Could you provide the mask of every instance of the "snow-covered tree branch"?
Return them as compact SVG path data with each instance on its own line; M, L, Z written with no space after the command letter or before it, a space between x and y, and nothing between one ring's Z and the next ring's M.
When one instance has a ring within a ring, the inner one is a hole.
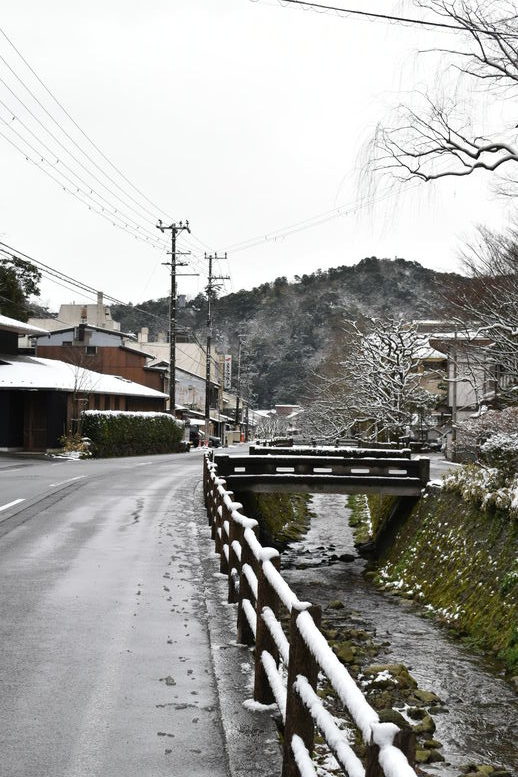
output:
M515 0L480 2L476 0L416 0L416 4L435 13L466 31L457 33L459 47L440 50L448 70L454 69L456 78L446 71L438 81L457 96L446 100L430 91L415 93L413 105L402 104L395 109L391 118L378 126L371 144L370 158L373 169L379 172L389 172L402 181L415 178L430 181L449 176L468 176L478 170L493 172L505 166L511 169L518 160L518 137L516 116L509 114L509 119L500 126L493 127L489 134L478 126L474 113L465 105L463 98L478 89L501 103L518 89L518 11Z
M304 421L313 423L316 435L329 438L340 436L353 430L368 438L384 440L396 439L405 433L416 413L426 413L436 403L436 397L421 387L423 375L419 368L423 338L413 323L389 319L371 319L359 324L353 322L346 325L342 356L334 376L321 376Z

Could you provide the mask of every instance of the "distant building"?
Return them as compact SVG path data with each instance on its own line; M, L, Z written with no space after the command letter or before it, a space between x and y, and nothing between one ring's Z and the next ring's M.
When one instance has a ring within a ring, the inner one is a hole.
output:
M119 331L101 328L90 324L82 323L76 326L70 326L41 335L35 335L36 355L46 358L58 359L106 374L117 375L162 392L166 391L165 369L155 364L152 356L134 347L133 336Z
M65 325L77 326L81 324L89 324L103 329L115 331L120 331L120 323L112 320L110 306L104 305L103 292L97 292L97 302L94 304L62 304L56 317L44 318L29 318L28 323L34 326L43 328L52 331L61 329Z

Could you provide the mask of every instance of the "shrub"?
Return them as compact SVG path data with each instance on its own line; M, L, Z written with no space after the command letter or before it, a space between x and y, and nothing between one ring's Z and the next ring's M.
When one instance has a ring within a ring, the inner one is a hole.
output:
M181 423L167 413L115 411L97 411L93 410L82 413L82 433L91 439L91 454L98 458L178 452L182 449L183 428Z
M457 439L458 447L472 454L474 458L478 458L480 451L480 446L492 436L500 433L512 435L518 433L518 407L514 406L500 411L498 410L487 410L479 415L469 419L460 424L458 430Z
M59 438L59 440L63 447L63 449L66 454L77 454L77 457L82 458L87 458L91 456L90 445L90 441L76 432L64 435Z
M482 461L489 466L498 468L505 479L512 478L518 471L518 433L507 434L505 433L497 433L488 438L480 447L480 456Z

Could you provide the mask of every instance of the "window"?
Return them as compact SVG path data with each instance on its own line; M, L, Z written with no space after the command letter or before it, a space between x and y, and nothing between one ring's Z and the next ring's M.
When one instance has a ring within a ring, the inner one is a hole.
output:
M85 353L88 355L95 355L97 352L97 347L95 346L86 346L85 349Z

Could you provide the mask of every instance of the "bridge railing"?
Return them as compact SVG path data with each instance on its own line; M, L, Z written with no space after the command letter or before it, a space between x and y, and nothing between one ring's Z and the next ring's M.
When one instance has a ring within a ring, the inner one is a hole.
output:
M293 438L287 437L274 437L261 439L256 440L256 444L266 447L291 447L294 443Z
M274 455L232 456L225 454L218 454L215 458L218 464L220 473L223 477L235 475L325 475L342 476L351 475L390 478L418 478L425 486L429 479L429 458L415 459L387 457L353 457L317 456Z
M276 446L278 447L265 446L261 444L255 444L250 446L249 451L249 455L292 456L319 456L353 458L403 458L410 459L411 455L411 448L395 449L390 448L384 449L377 449L343 446L338 447L332 446L318 446L314 447L301 445L295 445L288 447Z
M266 704L276 703L284 723L284 743L282 777L317 776L313 760L315 726L319 730L345 775L349 777L416 777L413 765L415 758L415 737L411 729L400 729L394 724L380 722L378 714L370 705L319 629L321 613L319 607L299 600L280 573L280 555L275 549L262 547L258 539L258 523L241 514L242 505L234 501L224 479L218 476L218 465L205 456L203 475L204 498L216 550L220 556L220 571L228 575L228 602L237 603L237 636L239 643L255 645L254 700ZM335 717L327 711L317 693L317 679L320 671L324 673L362 737L367 751L365 767L353 751L343 730L338 727ZM289 638L285 634L280 618L281 611L289 613Z

